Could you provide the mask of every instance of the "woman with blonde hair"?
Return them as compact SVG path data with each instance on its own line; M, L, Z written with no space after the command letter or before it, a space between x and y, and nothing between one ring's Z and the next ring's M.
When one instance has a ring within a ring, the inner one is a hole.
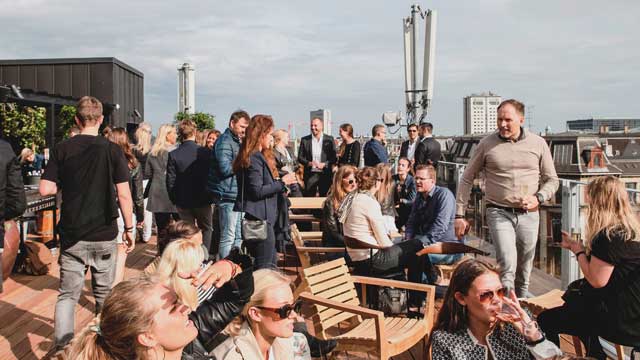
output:
M539 323L551 341L559 344L559 333L579 336L587 349L587 355L600 359L607 358L597 337L601 337L618 344L635 347L640 346L640 224L637 213L632 209L624 183L614 176L602 176L594 179L586 187L585 199L588 204L586 222L586 234L583 242L573 240L569 233L563 231L561 247L572 251L585 278L570 285L565 297L565 302L563 306L548 310L540 314Z
M202 246L192 241L185 239L179 239L168 244L164 250L155 273L164 281L166 285L174 289L180 301L194 310L210 293L205 293L204 289L193 287L190 279L185 279L178 274L197 272L203 268L205 257L205 253Z
M127 254L131 250L127 245L121 242L122 236L125 231L131 231L133 240L136 236L135 228L143 226L144 216L144 205L142 179L142 173L141 166L134 154L125 129L120 127L113 129L109 135L108 139L119 146L123 151L128 163L130 177L129 184L134 205L133 219L137 226L132 229L126 229L121 215L117 220L119 232L117 238L119 242L114 280L114 285L123 280L124 276L124 271Z
M166 172L169 152L174 149L177 141L177 133L174 125L164 124L158 129L158 134L150 151L145 168L145 174L150 180L147 209L154 214L158 231L157 235L159 245L166 241L166 230L171 220L178 218L176 206L170 200L166 185Z
M219 287L212 297L194 311L182 303L176 292L156 277L145 277L124 281L115 286L105 300L99 319L83 329L73 340L66 358L77 360L118 360L125 359L148 360L162 359L169 360L187 359L192 360L211 360L211 356L207 354L205 346L239 314L253 292L253 282L251 271L242 271L236 277L229 273L218 273L223 276L215 285Z
M143 177L143 188L147 189L150 178L146 174L145 169L146 163L151 147L152 130L150 124L146 122L141 122L135 132L134 136L136 143L132 148L133 152L141 166ZM152 213L147 210L147 196L145 196L144 205L145 209L144 214L144 221L143 228L137 230L142 230L141 238L143 242L147 242L150 240L152 233Z
M227 327L226 332L231 336L211 352L217 360L247 360L251 359L290 360L300 360L311 359L306 337L302 334L294 332L294 327L301 305L301 300L294 301L290 279L276 271L269 269L262 269L254 272L254 292L249 301L244 307L239 317Z
M299 167L297 160L293 155L288 147L289 139L289 133L283 129L278 129L273 132L274 143L273 150L279 176L282 177L287 174L294 173ZM289 186L290 192L288 197L301 197L303 196L300 185L301 184L295 183Z
M379 178L382 182L379 190L376 194L376 198L380 204L382 213L385 223L385 225L389 233L397 233L398 231L395 224L395 219L397 215L395 208L395 202L394 198L395 184L391 170L388 164L381 163L375 166Z
M323 225L322 242L323 246L330 247L344 247L344 242L343 233L336 213L343 200L348 194L357 189L357 182L356 177L358 170L355 166L349 165L344 165L338 168L334 175L333 180L326 199L323 204L323 214L322 219ZM331 257L328 253L327 256Z

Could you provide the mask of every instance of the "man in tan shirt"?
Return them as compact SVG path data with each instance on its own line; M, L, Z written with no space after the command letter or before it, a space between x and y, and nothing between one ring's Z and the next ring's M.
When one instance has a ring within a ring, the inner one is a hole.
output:
M480 171L484 171L485 179L485 193L487 205L486 217L491 237L496 250L496 257L501 269L501 279L504 286L515 291L520 298L528 295L529 278L534 258L539 226L539 205L553 197L559 184L552 157L547 143L539 136L523 128L524 118L524 104L513 99L502 102L498 108L497 121L498 131L482 139L469 161L457 190L456 201L456 217L455 224L456 234L460 239L468 230L469 224L465 217L465 211L474 179Z

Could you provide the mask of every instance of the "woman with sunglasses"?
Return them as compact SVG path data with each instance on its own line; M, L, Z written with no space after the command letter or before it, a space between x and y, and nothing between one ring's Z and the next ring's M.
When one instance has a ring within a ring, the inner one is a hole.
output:
M508 297L500 280L498 268L482 260L470 259L458 265L453 274L430 339L433 360L457 359L464 360L486 359L501 360L526 359L546 359L562 355L560 349L546 339L535 321L521 308L513 290Z
M337 211L338 218L343 227L345 243L349 243L349 238L354 239L361 243L373 245L373 248L353 248L347 245L347 251L358 274L370 276L382 276L408 269L408 281L420 283L427 265L424 257L420 257L415 254L423 248L421 241L411 240L395 244L391 241L376 194L382 189L383 179L379 178L375 167L365 167L358 172L357 179L358 190L347 195ZM409 295L409 306L411 311L417 311L424 299L424 293L411 291Z
M294 324L297 320L301 305L300 300L294 301L290 280L279 272L269 269L262 269L254 272L254 292L249 301L244 307L240 316L224 330L231 336L211 352L217 360L306 360L311 358L306 338L303 334L294 332Z
M344 247L344 240L341 226L335 213L343 200L347 195L357 189L356 176L358 170L355 166L349 165L343 165L338 169L334 175L331 187L323 204L323 212L322 221L323 225L322 242L323 246L330 247ZM330 257L336 254L326 254Z
M253 280L251 271L244 271L232 278L229 273L210 276L216 272L212 266L196 281L204 281L208 283L213 279L218 290L194 312L182 303L176 292L154 276L124 281L115 286L105 300L100 317L80 332L72 342L66 358L77 360L155 359L176 360L212 360L204 345L225 328L241 311L253 292ZM250 263L245 263L246 269L250 270Z

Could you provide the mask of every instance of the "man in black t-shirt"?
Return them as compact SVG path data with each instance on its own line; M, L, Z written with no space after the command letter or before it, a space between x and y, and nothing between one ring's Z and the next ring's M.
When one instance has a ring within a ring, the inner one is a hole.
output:
M121 241L129 253L133 248L135 243L131 233L133 229L132 216L133 205L129 185L129 172L126 159L120 147L98 135L99 128L103 120L101 103L96 98L85 96L78 102L75 120L81 130L80 134L62 142L53 149L51 157L40 182L40 195L56 194L59 188L62 192L61 219L58 227L61 239L60 263L60 287L55 312L55 334L54 345L56 350L61 349L73 338L75 308L83 287L86 268L90 269L92 277L92 288L96 302L95 313L99 313L105 298L111 290L115 270L117 238L118 230L116 223L118 216L118 203L126 226Z

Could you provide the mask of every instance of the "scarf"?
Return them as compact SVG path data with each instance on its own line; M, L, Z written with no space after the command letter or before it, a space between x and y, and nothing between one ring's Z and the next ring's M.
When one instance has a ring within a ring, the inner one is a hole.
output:
M358 194L364 194L369 196L375 199L375 198L369 191L357 190L358 191L353 191L346 196L338 208L336 214L340 223L344 224L346 221L346 219L351 211L353 201Z

